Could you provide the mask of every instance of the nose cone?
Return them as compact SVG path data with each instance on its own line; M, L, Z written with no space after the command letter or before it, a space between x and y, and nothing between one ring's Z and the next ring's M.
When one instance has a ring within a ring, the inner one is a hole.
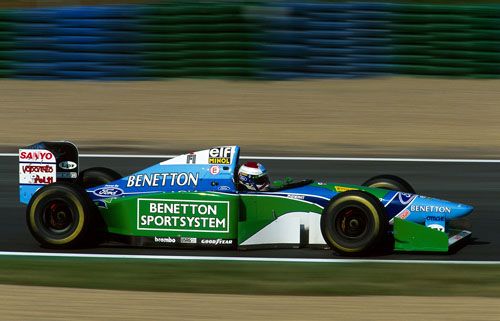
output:
M469 214L473 211L473 207L466 205L442 200L421 196L416 196L408 209L411 214L410 216L412 221L422 223L430 218L440 217L444 216L447 221L463 217Z
M447 213L446 216L447 219L450 220L463 217L469 214L473 211L474 208L472 206L456 203L447 202L452 204L451 209L451 213Z

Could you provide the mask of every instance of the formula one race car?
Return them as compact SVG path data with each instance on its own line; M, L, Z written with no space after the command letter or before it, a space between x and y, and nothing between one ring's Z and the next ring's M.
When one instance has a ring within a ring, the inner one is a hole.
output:
M79 172L78 151L75 145L67 141L55 142L41 142L19 150L20 200L28 205L26 215L29 230L42 246L56 248L70 248L96 245L103 242L116 241L136 246L187 247L207 247L227 249L239 249L255 247L293 247L310 246L329 247L340 255L367 255L383 248L406 251L448 251L452 245L460 243L471 235L470 231L450 228L449 222L467 215L474 209L469 206L417 195L406 181L393 175L376 176L359 186L306 180L284 184L277 182L274 187L261 191L244 189L238 178L240 148L236 146L223 146L178 156L125 177L108 168L92 168Z

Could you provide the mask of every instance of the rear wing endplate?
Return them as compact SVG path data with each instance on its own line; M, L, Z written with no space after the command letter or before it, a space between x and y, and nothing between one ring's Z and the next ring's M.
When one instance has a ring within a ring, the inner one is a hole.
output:
M72 143L68 141L59 141L55 142L41 142L19 149L19 180L20 202L27 204L35 192L40 188L46 185L60 181L74 181L78 178L79 162L79 153L77 147Z

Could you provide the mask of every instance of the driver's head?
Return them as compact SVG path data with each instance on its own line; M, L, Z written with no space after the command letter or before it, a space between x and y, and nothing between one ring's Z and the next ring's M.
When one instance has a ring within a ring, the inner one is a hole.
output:
M240 167L238 174L239 183L244 186L249 190L258 191L268 191L270 186L270 181L266 170L262 164L255 162L248 162Z

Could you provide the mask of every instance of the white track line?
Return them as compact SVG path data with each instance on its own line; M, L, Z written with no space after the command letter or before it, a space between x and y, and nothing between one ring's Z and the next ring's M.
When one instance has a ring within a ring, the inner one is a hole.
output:
M252 262L272 262L295 263L377 263L432 264L452 264L485 265L499 265L500 261L454 261L420 260L392 260L348 259L311 259L289 258L272 258L250 257L221 257L199 256L170 256L148 255L124 255L106 254L62 253L25 252L12 252L0 251L0 256L6 257L10 256L21 257L37 257L60 258L86 258L109 259L124 259L147 260L175 260L182 261L186 260L193 261L229 261Z
M269 156L241 156L240 159L278 160L289 160L296 161L300 160L307 161L360 161L383 162L423 162L446 163L500 163L500 160L478 159L442 159L420 158L367 158L345 157L291 157ZM150 158L169 159L179 155L137 155L107 154L81 154L80 157L93 158ZM0 157L18 157L18 153L0 153Z

